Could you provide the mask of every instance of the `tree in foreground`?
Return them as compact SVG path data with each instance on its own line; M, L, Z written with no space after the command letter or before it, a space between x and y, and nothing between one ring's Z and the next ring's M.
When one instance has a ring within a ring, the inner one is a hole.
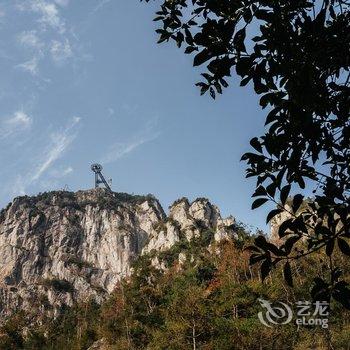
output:
M252 249L251 264L260 263L261 275L263 280L277 264L282 263L286 282L293 286L293 265L295 261L322 250L326 251L327 261L322 261L327 273L314 279L312 295L315 300L328 300L332 297L350 309L350 293L347 282L343 280L341 266L334 259L334 250L339 250L347 259L350 255L349 239L350 213L350 146L350 10L350 1L344 0L189 0L163 0L154 20L160 22L159 43L174 40L179 48L185 47L185 54L194 54L194 66L203 66L202 81L197 84L203 94L208 92L214 98L229 86L228 79L233 71L241 78L240 86L253 85L256 94L260 95L260 105L266 112L266 131L264 135L252 139L250 143L254 150L241 158L248 163L247 176L256 178L256 189L252 209L257 208L271 200L277 207L267 215L267 222L284 212L285 221L281 224L278 234L283 243L278 245L267 241L263 236L257 238ZM312 200L306 200L305 196L312 194Z

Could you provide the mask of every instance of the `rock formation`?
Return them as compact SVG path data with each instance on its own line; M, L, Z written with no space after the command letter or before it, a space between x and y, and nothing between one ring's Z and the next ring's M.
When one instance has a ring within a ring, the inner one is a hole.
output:
M191 203L186 199L177 200L169 209L169 216L166 215L157 199L152 196L135 196L119 193L113 195L102 189L72 193L63 191L46 193L33 197L18 197L0 213L0 319L18 310L35 310L55 317L65 306L71 306L76 301L82 301L92 298L100 303L113 290L120 279L132 273L132 264L138 256L154 251L162 251L171 247L183 237L188 240L198 236L205 230L212 230L216 241L234 235L234 218L222 219L218 208L205 199L198 199Z

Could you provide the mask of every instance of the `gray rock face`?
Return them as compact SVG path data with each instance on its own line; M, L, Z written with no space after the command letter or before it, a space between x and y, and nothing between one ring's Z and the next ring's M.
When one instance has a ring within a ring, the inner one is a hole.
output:
M273 243L278 245L279 247L285 240L280 238L278 234L279 228L283 222L290 218L291 218L291 216L288 212L288 211L292 211L292 209L290 205L286 204L285 208L288 210L279 214L272 218L270 222L270 238Z
M184 235L188 239L199 235L203 227L214 231L216 241L233 235L234 218L222 219L218 208L205 199L198 199L191 204L185 199L177 201L170 209L169 217L167 217L158 201L153 196L132 196L124 194L112 195L102 189L75 192L53 192L33 197L18 197L0 215L0 319L19 309L34 310L54 316L58 314L64 305L70 306L76 301L92 298L99 302L112 292L120 278L132 274L132 262L140 255L155 250L159 251L167 249L180 240L180 236Z

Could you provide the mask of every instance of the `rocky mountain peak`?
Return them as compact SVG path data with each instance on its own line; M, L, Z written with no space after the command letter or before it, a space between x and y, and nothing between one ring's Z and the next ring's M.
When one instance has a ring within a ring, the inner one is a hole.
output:
M16 310L44 309L46 313L57 315L64 306L71 306L76 301L92 298L99 302L111 293L120 279L132 273L132 264L140 255L155 251L163 251L170 248L184 237L189 240L200 235L203 230L212 230L217 241L234 234L234 218L222 219L218 208L206 199L200 198L191 203L185 198L176 201L169 209L169 216L166 215L158 200L153 195L137 196L121 193L110 193L103 189L74 192L60 191L44 193L34 197L27 196L15 198L0 214L0 315L5 316Z

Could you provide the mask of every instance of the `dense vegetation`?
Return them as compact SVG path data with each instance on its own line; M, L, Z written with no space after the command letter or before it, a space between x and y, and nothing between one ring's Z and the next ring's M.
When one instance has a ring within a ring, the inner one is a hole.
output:
M57 206L63 208L72 208L83 211L87 205L97 206L100 209L115 209L123 206L140 204L148 200L151 204L157 200L152 194L142 195L137 195L119 192L114 192L112 194L101 188L95 191L79 191L75 193L67 191L52 191L40 193L36 196L26 196L28 195L17 197L15 200L0 211L0 221L3 220L6 213L13 203L17 205L22 205L31 209L32 215L39 214L41 209L50 206Z
M257 179L252 208L257 208L270 201L278 207L267 214L267 222L280 212L288 212L288 218L280 231L280 236L290 238L287 245L279 249L260 238L256 241L255 262L260 264L263 279L267 276L276 264L283 264L286 281L292 286L291 262L324 249L328 256L328 272L314 280L317 293L323 297L327 293L327 299L334 298L346 308L350 308L350 290L341 273L343 266L337 266L333 258L334 245L339 247L345 256L350 256L350 196L350 2L346 0L161 0L154 19L158 24L159 43L174 41L179 48L185 47L185 53L194 55L193 64L202 68L202 81L197 84L203 94L208 92L214 98L228 87L231 74L235 72L239 78L241 87L250 85L259 97L265 120L265 128L262 135L253 138L250 143L253 150L242 157L248 164L247 176ZM305 196L314 193L314 200L299 211L299 207ZM303 239L309 242L303 251L297 251L297 242ZM284 205L289 195L293 195L293 205L288 211Z
M257 315L261 308L257 298L293 303L299 300L309 300L309 286L313 275L322 274L326 267L322 262L324 256L320 253L316 257L309 257L304 261L295 262L294 271L295 289L288 287L280 277L282 273L281 268L276 268L263 284L260 280L259 270L249 265L249 252L244 249L255 239L241 227L238 238L218 243L213 243L213 235L211 231L204 232L200 237L189 242L184 238L168 251L158 254L154 251L149 255L141 257L135 264L135 273L130 279L122 281L107 301L100 306L89 300L66 310L55 320L42 320L39 324L23 333L23 329L32 321L30 315L16 314L0 329L0 349L41 349L74 350L87 349L93 342L103 338L114 349L162 349L167 350L208 349L260 349L348 349L350 342L350 313L339 309L337 305L331 305L330 330L319 327L298 327L292 323L269 328L260 323ZM153 267L150 261L156 257L167 266L166 272ZM345 267L345 271L350 271L347 260L335 250L335 259ZM186 259L180 264L178 259L180 252Z

